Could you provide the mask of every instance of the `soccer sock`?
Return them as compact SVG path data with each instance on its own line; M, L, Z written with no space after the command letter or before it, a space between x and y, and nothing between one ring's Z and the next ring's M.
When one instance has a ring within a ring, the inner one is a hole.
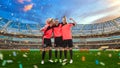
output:
M64 50L64 56L66 60L67 57L67 50Z
M49 50L49 61L51 59L52 55L52 50Z
M62 57L62 50L60 50L60 60Z
M58 58L58 50L55 50L55 58Z
M68 50L70 51L70 59L72 59L73 53L73 51L72 50Z
M42 52L42 59L43 61L45 57L45 53L47 52L43 51Z

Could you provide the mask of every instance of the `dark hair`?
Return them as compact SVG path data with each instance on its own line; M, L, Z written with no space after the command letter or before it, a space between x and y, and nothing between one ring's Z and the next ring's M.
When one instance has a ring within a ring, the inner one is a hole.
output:
M66 16L63 16L63 18L66 18Z
M55 18L55 20L58 20L58 18Z

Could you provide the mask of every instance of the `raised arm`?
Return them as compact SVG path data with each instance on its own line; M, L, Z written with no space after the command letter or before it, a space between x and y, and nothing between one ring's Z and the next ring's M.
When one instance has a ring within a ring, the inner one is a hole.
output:
M69 19L74 22L72 23L76 25L77 24L75 20L72 18Z

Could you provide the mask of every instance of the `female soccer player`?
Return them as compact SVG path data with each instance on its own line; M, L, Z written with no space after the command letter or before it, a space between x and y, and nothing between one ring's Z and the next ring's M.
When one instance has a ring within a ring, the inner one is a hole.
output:
M53 30L52 32L53 19L49 18L48 20L47 18L46 25L39 31L42 31L44 33L43 36L43 46L42 55L42 59L41 64L44 64L44 60L47 47L49 51L49 62L53 62L52 58L51 60L52 54L51 46L52 48L51 40L52 34Z
M69 23L67 22L67 18L64 16L62 19L63 26L62 27L62 35L64 46L64 57L65 55L63 62L67 61L67 47L68 47L70 54L70 63L73 63L72 56L73 56L72 47L73 47L72 34L71 30L72 26L75 26L76 24L76 22L71 18L69 19L73 21L73 23Z
M53 28L54 39L55 51L55 59L56 57L55 62L58 62L58 51L60 47L60 56L59 61L61 64L62 60L61 57L62 59L62 52L63 48L62 44L63 46L62 41L62 25L63 24L59 23L58 19L55 19L54 25Z

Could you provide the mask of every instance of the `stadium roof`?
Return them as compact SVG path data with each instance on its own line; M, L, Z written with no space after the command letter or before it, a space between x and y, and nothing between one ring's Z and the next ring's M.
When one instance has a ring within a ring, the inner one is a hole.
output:
M84 35L93 34L100 34L109 32L113 32L120 31L120 17L112 20L111 20L101 23L87 24L78 24L74 27L72 28L73 32L73 34L80 34ZM41 24L30 24L22 23L14 21L13 21L0 17L0 31L4 31L8 33L13 33L28 34L39 34L37 35L41 34L39 30L45 25Z

